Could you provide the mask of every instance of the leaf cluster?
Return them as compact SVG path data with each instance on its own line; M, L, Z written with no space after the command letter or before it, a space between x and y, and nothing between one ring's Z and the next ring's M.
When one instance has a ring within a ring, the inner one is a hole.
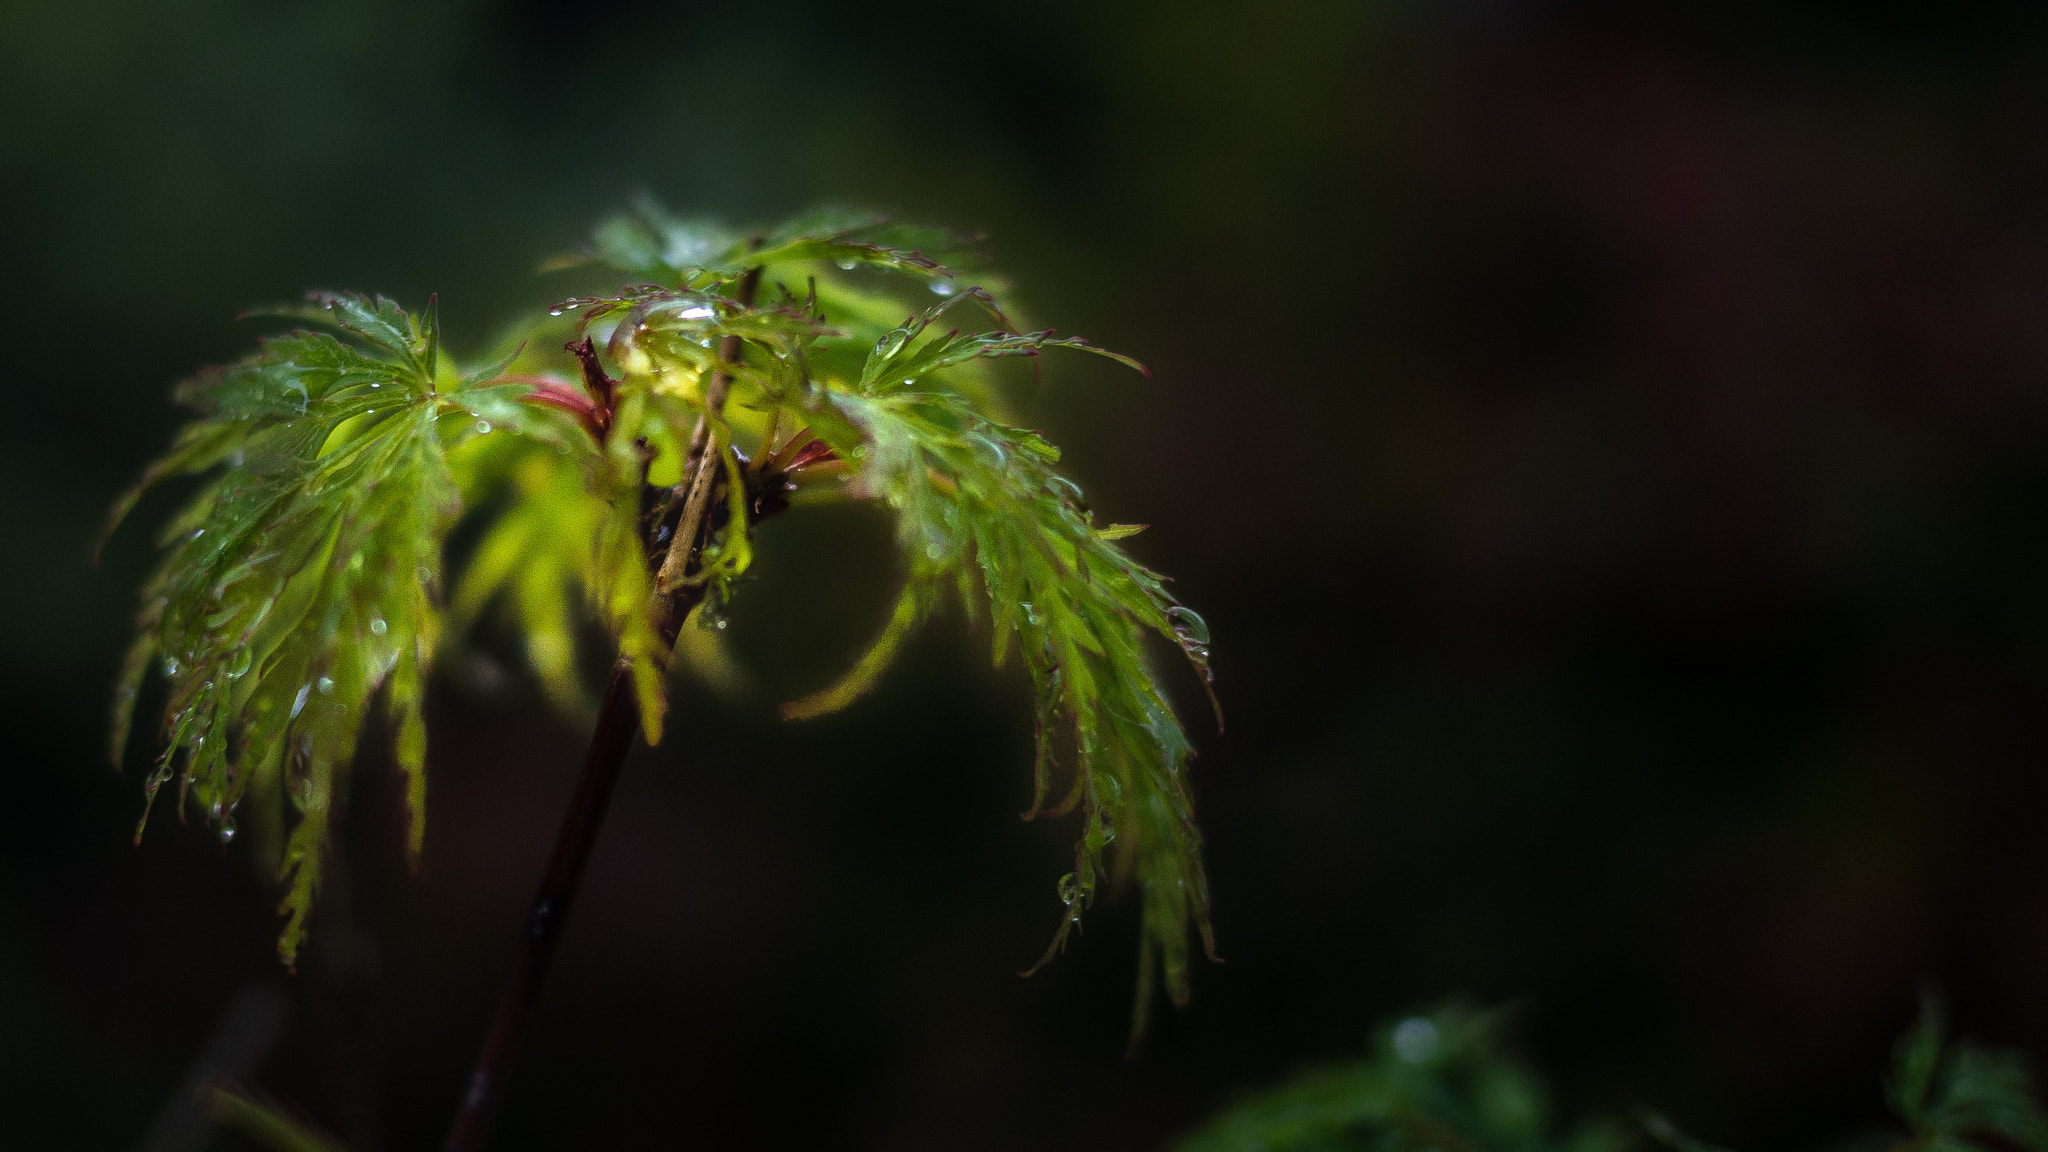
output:
M115 723L124 732L141 678L155 665L170 678L165 749L149 789L177 780L182 803L227 828L248 794L284 796L297 818L284 854L287 960L301 940L339 781L379 700L409 783L415 853L425 818L423 682L444 631L458 638L491 618L510 621L546 694L571 714L588 710L576 637L594 615L635 691L646 739L661 739L670 655L716 659L716 643L676 643L679 628L714 637L754 558L753 534L764 517L814 501L875 500L894 510L905 588L876 643L841 680L783 709L794 720L842 708L874 683L914 627L951 603L987 628L995 663L1021 662L1037 694L1038 744L1029 817L1078 815L1081 829L1050 959L1106 882L1132 880L1142 892L1143 938L1134 1040L1157 982L1185 1002L1191 935L1212 952L1207 888L1184 770L1192 751L1148 657L1148 634L1184 656L1208 685L1208 629L1118 543L1137 527L1098 524L1048 441L1001 418L995 364L1057 347L1139 364L1071 337L1017 329L970 238L834 212L750 232L674 218L651 204L600 226L587 250L553 263L606 265L638 279L612 294L563 300L519 327L483 365L460 367L441 351L432 308L415 315L384 299L330 293L284 315L326 327L269 338L251 357L180 387L198 416L136 490L182 474L209 477L165 537L168 553L148 592ZM442 563L451 528L465 515L477 528L443 620ZM984 326L963 331L943 323L972 316Z

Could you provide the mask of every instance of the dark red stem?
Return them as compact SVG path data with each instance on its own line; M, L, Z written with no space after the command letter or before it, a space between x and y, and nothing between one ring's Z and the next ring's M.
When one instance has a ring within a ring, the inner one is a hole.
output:
M516 966L505 984L478 1059L444 1146L446 1152L481 1152L503 1103L505 1086L517 1056L519 1042L546 975L625 760L639 730L641 718L629 663L621 658L613 667L580 778L529 915ZM594 407L603 412L599 440L609 431L614 384L599 365L592 342L587 339L567 347L579 360ZM665 652L672 649L682 623L705 595L704 587L685 585L658 603L657 624ZM681 489L687 489L695 471L710 467L716 479L720 466L704 457L705 421L699 421ZM713 372L706 393L707 408L721 408L730 374ZM760 271L756 266L741 279L736 297L742 306L751 306ZM741 352L739 338L727 335L721 343L721 359L736 364ZM702 524L686 528L692 539L681 543L691 561L702 534Z
M518 1042L549 967L583 873L591 855L615 785L639 727L639 713L629 668L623 661L613 668L579 782L528 917L517 965L506 982L479 1057L445 1144L446 1152L475 1152L483 1147L502 1104L504 1087L516 1057Z

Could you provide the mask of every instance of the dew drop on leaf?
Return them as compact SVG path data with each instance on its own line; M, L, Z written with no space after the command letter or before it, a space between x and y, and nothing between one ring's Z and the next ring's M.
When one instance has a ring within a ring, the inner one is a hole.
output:
M317 680L317 690L323 695L331 694L335 686L335 682L331 677L323 676Z
M971 432L966 435L977 450L991 457L995 468L1004 468L1008 461L1007 455L999 444L991 438L980 433Z
M1168 607L1167 615L1172 624L1173 632L1185 643L1206 648L1211 642L1210 631L1203 618L1190 609L1179 605Z
M1439 1039L1438 1031L1433 1023L1422 1017L1411 1017L1401 1021L1392 1032L1392 1044L1398 1057L1405 1062L1417 1064L1427 1061L1436 1051Z
M474 425L475 431L479 434L487 434L492 431L492 424L487 420L479 420Z
M377 617L370 620L368 626L371 633L380 636L385 635L388 629L388 624L382 617Z

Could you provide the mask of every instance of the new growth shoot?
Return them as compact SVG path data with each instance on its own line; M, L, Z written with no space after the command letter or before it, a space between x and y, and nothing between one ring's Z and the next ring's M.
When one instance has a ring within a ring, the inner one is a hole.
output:
M1035 690L1038 737L1028 818L1076 818L1081 826L1056 932L1040 964L1058 952L1105 884L1131 881L1142 893L1142 941L1133 1040L1160 980L1175 1003L1188 999L1191 935L1212 953L1208 894L1184 771L1191 748L1146 655L1147 633L1171 643L1209 683L1207 627L1118 543L1136 527L1098 524L1045 438L999 419L991 361L1061 349L1136 362L1052 331L1018 331L998 305L1000 286L960 236L827 212L751 233L673 217L650 205L600 226L587 250L559 263L605 265L631 279L615 294L566 300L537 313L494 357L460 363L443 348L433 301L414 312L380 296L315 292L305 304L258 312L302 327L262 340L253 355L178 386L195 418L112 513L117 523L146 489L177 476L204 477L164 533L165 557L147 588L113 715L117 762L146 676L166 678L162 750L145 792L175 787L175 806L233 837L238 813L284 820L280 956L293 963L317 905L336 803L363 732L389 732L407 787L410 850L417 859L427 825L427 732L420 707L438 646L496 612L511 616L544 693L572 715L589 716L589 688L577 677L574 635L593 611L615 645L615 713L652 744L663 736L668 665L683 627L716 627L755 559L752 537L763 519L816 500L877 500L893 510L904 584L885 629L844 677L782 710L796 720L846 707L874 683L910 631L950 603L986 629L995 663L1022 663ZM489 516L464 570L445 570L446 540L464 517Z

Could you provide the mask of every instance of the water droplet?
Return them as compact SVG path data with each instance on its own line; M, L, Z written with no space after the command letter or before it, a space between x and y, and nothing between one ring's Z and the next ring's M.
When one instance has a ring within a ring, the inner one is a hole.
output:
M1210 630L1203 618L1193 611L1180 605L1173 605L1166 611L1174 634L1185 644L1206 648L1211 642Z
M317 690L323 695L331 694L335 687L335 682L331 677L322 675L316 683Z
M371 389L380 389L382 385L378 382L373 381L369 385Z
M220 822L219 837L222 844L230 844L236 835L236 826L233 816L229 815Z
M551 308L549 311L549 315L558 317L563 315L563 310L559 308Z
M952 296L959 290L957 285L949 280L939 279L931 282L929 286L933 293L942 296Z
M190 535L189 539L196 541L204 535L205 530L204 528L200 528L194 530Z
M729 624L729 620L722 616L714 620L714 627L718 630L723 630L727 628Z
M1033 604L1029 602L1020 602L1019 607L1023 611L1027 624L1034 627L1040 625L1042 621Z
M247 672L251 665L253 656L251 647L246 644L238 646L235 654L224 671L224 677L231 680L239 678Z
M969 432L966 436L974 445L978 451L991 456L995 467L1002 468L1007 464L1007 455L1001 446L993 439L980 433Z
M290 719L294 720L299 716L312 689L312 684L303 684L296 695L290 711Z
M1435 1054L1439 1044L1438 1030L1433 1023L1423 1017L1410 1017L1399 1022L1392 1033L1392 1044L1398 1057L1407 1063L1422 1063Z
M713 316L713 309L707 306L698 305L681 310L678 314L680 319L704 319Z
M476 433L481 434L487 434L492 431L492 424L487 420L477 420L474 426Z
M385 635L388 629L388 624L382 617L374 617L369 622L368 628L372 634L380 636Z
M837 267L844 271L851 271L857 266L857 262L852 259L841 259L836 262Z
M176 677L180 669L180 663L176 657L172 656L166 656L163 663L164 673L167 677Z

